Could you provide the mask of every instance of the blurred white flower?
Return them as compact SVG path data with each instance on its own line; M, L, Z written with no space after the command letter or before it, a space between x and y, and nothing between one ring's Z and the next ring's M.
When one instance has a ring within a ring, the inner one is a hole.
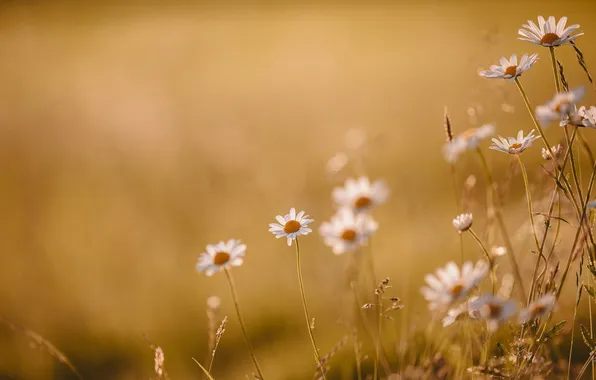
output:
M588 110L585 106L581 106L583 107L580 107L577 113L579 115L581 122L582 125L589 128L596 128L596 106L591 106Z
M451 163L456 161L460 154L469 149L473 149L477 147L481 141L490 137L494 134L495 128L493 124L485 124L478 128L472 128L458 135L451 141L447 143L443 146L443 152L446 160Z
M473 215L470 213L466 213L458 215L454 218L452 222L454 227L460 233L466 231L472 226L473 220Z
M352 209L342 208L331 218L329 222L324 222L320 227L319 232L323 238L326 245L332 248L332 252L337 255L352 251L360 247L367 242L368 238L376 231L378 224L367 214L363 213L355 214Z
M523 130L520 130L516 138L510 137L506 139L498 135L500 141L494 138L492 140L494 144L488 148L510 154L518 154L522 152L530 146L531 146L533 141L539 138L539 136L533 136L534 130L530 131L527 136L524 137Z
M551 101L544 105L537 106L535 110L535 116L538 122L544 127L546 127L556 120L560 121L560 124L565 125L565 120L574 117L576 104L582 99L585 93L585 87L579 87L567 92L562 92L555 95Z
M214 245L206 245L206 252L199 256L196 268L199 273L204 271L207 276L211 276L218 271L225 268L229 268L233 266L239 266L243 263L243 259L246 249L246 245L242 244L240 240L231 239L226 242L221 241Z
M366 177L361 177L357 179L348 178L345 182L344 187L337 187L333 190L332 195L335 203L341 207L352 208L357 213L367 211L385 202L389 196L389 191L384 181L378 180L371 184L370 180Z
M428 274L424 277L428 286L424 286L420 291L429 303L429 310L443 310L466 297L474 287L486 277L490 266L484 261L478 261L475 266L470 262L465 262L460 270L458 266L453 262L449 262L444 268L437 269L436 275Z
M278 215L275 219L280 223L273 223L269 224L270 227L269 232L273 233L276 238L286 237L288 246L292 246L292 241L301 235L306 235L313 231L306 226L315 220L309 218L304 211L300 211L297 215L295 208L291 208L289 213L284 216Z
M335 174L339 172L347 165L348 161L348 157L345 153L339 152L329 159L326 166L327 171L331 174Z
M535 318L539 318L548 315L554 308L556 303L556 299L555 295L551 293L545 295L539 299L531 303L528 307L521 310L519 314L519 319L520 323L525 323Z
M470 305L477 300L478 297L474 296L475 297L470 297L467 301L456 307L448 310L446 315L442 320L443 327L446 327L454 323L467 317L474 319L478 319L479 315L475 311L470 309Z
M547 148L542 148L542 157L546 160L551 160L552 158L552 154L554 153L555 158L559 156L562 153L563 149L560 143L556 146L552 146L551 150L545 149Z
M524 24L522 29L518 29L519 39L543 46L548 47L554 47L562 45L574 40L584 33L580 31L576 33L580 26L577 24L566 27L567 17L563 17L557 22L555 22L555 16L550 16L546 21L542 16L538 16L538 23L536 24L532 21L528 19L528 24Z
M521 57L519 64L518 63L517 57L514 53L508 60L505 56L500 58L500 65L494 65L490 66L490 70L484 70L479 73L480 76L488 78L494 78L509 79L512 81L530 68L538 59L538 54L535 53L531 55L525 54Z
M490 332L495 332L499 326L512 317L517 312L517 306L514 301L505 300L495 296L489 295L485 295L478 298L471 306L472 309L478 312L481 317L487 320L487 325Z
M217 309L219 308L221 304L221 300L220 297L216 296L211 296L207 298L207 306L211 309Z
M493 246L491 249L491 255L494 257L499 257L504 256L507 252L507 248L503 246Z

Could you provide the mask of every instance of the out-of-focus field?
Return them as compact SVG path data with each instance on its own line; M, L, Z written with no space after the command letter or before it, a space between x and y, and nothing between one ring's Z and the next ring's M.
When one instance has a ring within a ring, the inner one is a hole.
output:
M546 102L553 93L547 50L515 39L522 23L539 15L568 16L571 24L579 23L586 34L577 40L589 66L596 73L596 6L589 2L392 2L308 4L204 4L180 1L145 3L138 1L88 2L10 1L0 6L0 315L40 333L61 348L88 379L138 379L152 376L153 355L142 335L164 348L171 379L199 378L200 372L190 358L203 359L207 353L205 298L211 295L222 296L222 313L231 317L213 368L216 379L239 379L252 370L223 275L208 278L195 272L196 259L206 244L237 237L249 245L245 264L234 271L251 336L262 366L271 379L303 379L312 376L312 355L302 318L293 251L266 231L274 216L294 206L305 210L315 219L314 230L333 212L329 191L354 172L351 165L335 176L326 171L327 160L345 148L345 132L356 127L369 136L362 151L369 176L386 179L393 193L389 202L374 213L381 226L373 242L377 276L388 276L406 306L401 315L409 325L425 325L428 315L419 291L424 274L459 255L458 239L451 226L455 205L449 169L441 154L443 108L448 105L456 133L477 123L495 122L501 135L532 127L514 86L506 81L488 81L477 76L477 69L496 63L501 55L538 52L543 59L521 78L534 104ZM335 257L315 233L302 240L306 286L323 351L328 351L347 331L338 320L349 299L344 273L349 257ZM42 350L31 348L19 334L0 328L0 377L22 379L68 378L67 372ZM514 231L526 215L521 179L515 177L505 213ZM571 85L587 82L570 47L558 49ZM499 179L507 176L509 157L490 151L489 157ZM470 174L481 175L472 156L459 162L460 181ZM523 156L535 175L540 172L538 147ZM527 248L517 253L529 272L533 259ZM563 299L559 313L569 313L573 296ZM552 142L562 137L558 127L547 130ZM480 257L469 241L467 258ZM596 143L595 131L585 131L591 144ZM593 104L594 94L589 90L586 104ZM398 317L395 330L405 322ZM476 109L476 120L467 113Z

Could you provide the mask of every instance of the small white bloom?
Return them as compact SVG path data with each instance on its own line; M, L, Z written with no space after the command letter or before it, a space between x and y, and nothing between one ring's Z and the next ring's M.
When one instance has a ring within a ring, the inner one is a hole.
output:
M493 246L491 249L491 253L493 257L499 257L504 256L507 252L507 248L503 246Z
M562 45L574 40L584 33L580 31L576 33L580 26L577 24L566 27L567 17L563 17L557 22L555 22L555 16L550 16L546 21L542 16L538 16L538 23L536 24L532 21L528 19L528 24L524 24L522 29L518 29L519 39L543 46L548 47L553 47Z
M524 137L523 130L520 130L516 138L510 137L506 139L500 136L499 137L500 141L494 138L492 140L494 144L488 148L510 154L518 154L522 152L530 146L531 146L533 141L539 138L539 136L533 136L534 130L530 131L527 136Z
M558 121L564 120L559 124L566 125L566 120L574 117L576 104L582 99L585 93L585 87L579 87L567 92L562 92L555 95L551 101L544 105L537 106L535 110L535 116L537 120L543 127L548 127L553 121L560 120Z
M449 262L444 268L437 269L436 275L428 274L424 277L428 286L424 286L420 291L429 303L429 310L443 310L466 297L474 287L486 277L490 266L484 261L478 261L475 266L470 262L465 262L460 270L458 266L453 262Z
M580 107L580 108L577 113L580 117L581 123L584 127L592 128L596 128L596 107L592 106L588 109L584 106Z
M519 314L519 319L520 323L525 323L535 318L539 318L547 315L554 309L556 301L555 295L551 293L545 295L539 299L533 302L526 308L521 310Z
M542 157L546 160L551 160L552 158L552 154L554 153L555 158L560 156L563 150L563 149L560 143L556 146L552 146L551 150L544 148L542 148Z
M211 276L218 271L225 268L229 268L233 266L240 266L243 262L243 258L245 255L246 245L242 244L240 240L231 239L226 242L221 241L214 245L206 245L206 252L201 254L198 259L197 266L197 271L200 272L205 271L206 276Z
M490 70L481 71L478 75L488 78L494 78L509 79L512 81L516 78L522 75L522 73L528 70L538 59L538 54L535 53L529 56L526 54L523 55L518 65L517 55L513 54L508 60L505 56L500 58L500 65L494 65L490 66Z
M473 216L470 212L466 214L461 214L454 218L452 222L456 230L460 233L466 231L472 226L473 220Z
M479 315L475 310L471 310L470 307L477 299L479 297L473 296L475 297L471 297L467 301L456 307L448 310L446 315L442 320L443 327L446 327L454 323L467 317L474 319L479 319Z
M487 320L487 324L489 331L494 332L498 329L498 327L513 316L517 310L517 306L514 301L505 300L495 296L489 295L485 295L477 299L471 307L473 310L477 310L481 317Z
M332 193L333 198L337 205L341 207L352 208L356 213L367 211L385 202L389 196L389 191L384 181L379 180L375 181L371 184L370 180L366 177L361 177L357 179L348 178L345 182L344 187L336 187Z
M495 128L493 124L485 124L478 128L472 128L458 135L451 141L447 143L443 146L443 152L445 157L448 162L452 163L456 161L460 154L469 149L473 149L477 147L481 141L490 137L494 134Z
M376 231L378 224L367 214L363 213L355 214L352 209L342 208L333 216L329 222L324 222L320 227L319 231L323 238L326 245L332 248L333 253L337 255L352 251L360 247L367 242L369 237Z
M295 208L291 208L289 213L284 216L278 215L275 219L280 223L272 223L268 225L271 227L268 232L272 232L276 238L286 237L288 246L292 246L292 241L301 235L306 235L313 231L306 226L314 220L309 218L304 211L300 211L297 215Z

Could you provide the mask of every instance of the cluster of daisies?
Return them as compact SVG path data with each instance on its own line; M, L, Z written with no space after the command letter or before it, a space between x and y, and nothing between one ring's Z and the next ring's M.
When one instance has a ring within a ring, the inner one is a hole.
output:
M425 279L427 284L422 290L423 295L429 303L429 309L444 313L443 325L448 325L463 317L487 320L490 331L494 331L497 327L517 314L520 324L550 313L555 306L556 298L553 294L546 294L519 311L516 302L501 298L493 294L485 295L476 290L488 274L492 264L489 256L488 261L480 261L475 265L469 262L464 263L461 269L452 261L443 268L438 269L434 275L427 275ZM570 125L578 127L596 128L596 107L576 107L584 95L584 87L574 89L558 91L550 101L535 108L531 117L542 135L544 129L556 120L563 127ZM547 19L539 15L537 23L529 20L518 32L519 39L548 48L554 61L554 48L570 43L583 34L579 29L579 25L566 26L567 18L563 17L558 21L552 16ZM493 79L506 79L516 84L529 110L531 109L519 78L539 60L538 53L522 55L520 60L515 53L509 57L501 57L498 65L493 65L487 70L479 71L480 76ZM493 136L495 132L495 125L488 124L472 129L454 137L448 130L448 141L443 148L444 156L449 163L454 164L460 155L469 150L478 150L481 142ZM521 129L515 137L504 137L492 138L490 149L517 156L530 147L535 140L544 136L535 134L534 129L526 134ZM469 230L473 222L472 214L467 213L457 216L453 221L453 225L459 233ZM546 160L555 159L562 154L563 149L560 144L552 147L542 148L542 157ZM506 248L500 247L497 251L503 252ZM473 292L479 293L471 296Z
M534 116L543 128L548 126L555 121L559 121L561 126L572 125L580 127L596 128L596 107L592 106L588 108L583 106L578 109L576 105L582 98L585 92L583 87L570 90L559 92L548 102L535 108ZM579 29L579 25L566 26L567 18L563 16L557 23L553 15L546 19L539 15L537 24L530 20L518 32L521 37L519 39L552 49L570 43L583 34ZM538 53L529 55L524 53L519 61L516 54L512 54L509 58L501 57L498 65L493 65L487 70L480 71L479 75L486 78L507 79L519 85L519 77L533 66L539 60ZM491 123L480 127L471 129L451 139L443 148L443 152L448 162L454 163L462 153L470 149L476 149L481 141L493 136L496 128ZM525 135L522 129L515 137L492 139L494 145L489 148L502 152L516 155L527 149L538 136L534 136L534 130ZM547 155L546 160L552 157Z
M323 222L319 230L325 244L330 247L333 253L338 255L354 251L365 245L370 237L377 229L378 225L370 215L370 211L379 205L385 202L389 194L388 188L384 182L380 180L372 182L366 177L361 177L357 179L347 179L343 187L338 187L333 190L332 196L337 209L336 213L327 222ZM197 270L210 276L220 270L241 265L246 251L246 245L239 240L232 239L212 245L207 245L206 251L198 257ZM309 234L313 231L307 226L314 221L303 211L297 212L293 207L288 214L275 216L277 223L271 223L269 231L277 238L285 238L289 247L300 236Z

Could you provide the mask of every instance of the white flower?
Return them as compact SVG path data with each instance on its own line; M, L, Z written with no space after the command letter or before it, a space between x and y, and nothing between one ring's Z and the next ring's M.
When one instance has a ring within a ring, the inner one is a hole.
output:
M332 195L335 202L341 207L351 208L356 212L360 212L367 211L385 202L389 196L389 191L384 181L378 180L371 184L370 180L366 177L361 177L357 179L348 178L345 182L344 187L336 187L333 191Z
M461 214L454 218L452 222L456 230L460 233L468 230L472 225L473 221L473 217L471 213L467 213L469 214Z
M458 135L451 141L445 144L443 148L443 152L445 157L448 162L452 163L456 161L460 154L469 149L473 149L477 147L481 141L490 137L494 134L495 128L493 124L485 124L478 128L473 128L469 129L463 133Z
M583 35L582 31L574 33L581 27L577 24L566 27L567 17L562 17L556 24L554 16L550 16L546 21L542 16L538 16L538 24L536 24L532 21L528 19L528 24L524 24L522 29L518 29L519 39L543 46L548 47L554 47L559 46L574 40L579 36Z
M542 157L546 160L551 160L552 158L552 153L554 153L555 158L560 156L563 150L563 149L560 143L556 146L552 146L551 150L545 149L547 148L542 148Z
M507 252L507 248L503 246L493 246L491 249L491 255L494 257L499 257L504 256Z
M485 261L479 261L475 266L470 262L465 262L462 267L461 272L457 265L453 262L449 262L444 268L438 268L435 275L431 274L425 275L425 280L428 286L424 286L420 291L429 303L429 310L443 310L466 297L474 287L486 277L490 266Z
M500 136L499 137L500 141L494 138L492 140L494 144L488 148L495 150L511 154L518 154L522 152L530 146L531 146L533 141L539 138L539 136L533 136L534 130L530 131L527 136L524 137L523 130L520 130L516 138L510 137L506 139Z
M513 316L517 310L517 305L512 301L505 300L495 296L489 295L485 295L477 299L470 308L477 311L481 317L487 320L488 331L495 332L501 324Z
M529 56L526 54L523 55L518 65L517 55L513 54L508 60L505 56L500 58L500 65L494 65L490 66L490 70L481 71L478 75L488 78L497 78L513 80L529 69L538 59L538 54L535 53Z
M471 297L467 301L456 307L448 310L446 316L442 320L442 324L444 328L454 323L467 317L474 319L478 319L479 317L478 313L474 310L470 310L470 306L479 298L475 296Z
M581 124L586 127L591 128L596 128L596 106L591 106L588 110L585 106L581 106L577 113L579 116L581 120Z
M555 120L564 121L575 114L575 106L583 97L585 93L585 87L579 87L567 92L562 92L555 95L551 101L544 105L537 106L535 110L535 117L542 126L546 127ZM562 126L566 124L565 122L561 122Z
M198 259L197 266L197 271L200 272L205 271L206 276L211 276L218 271L224 268L229 268L233 266L239 266L243 263L243 259L246 249L246 245L242 244L240 240L231 239L226 242L221 241L214 245L206 245L206 252L201 254Z
M551 293L545 295L539 299L533 302L526 308L521 310L519 314L519 319L520 323L525 323L535 318L539 318L547 315L554 309L556 301L555 295Z
M376 231L378 224L368 215L364 213L355 214L352 209L342 208L333 216L329 222L324 222L320 227L319 231L323 238L326 245L331 247L334 254L338 255L355 250L365 244L370 236Z
M268 225L271 227L268 232L272 232L276 238L286 237L288 246L292 246L292 241L301 235L306 235L313 231L306 226L314 220L309 218L303 210L296 214L295 208L291 208L290 213L282 217L281 215L276 216L276 220L280 223L272 223Z

